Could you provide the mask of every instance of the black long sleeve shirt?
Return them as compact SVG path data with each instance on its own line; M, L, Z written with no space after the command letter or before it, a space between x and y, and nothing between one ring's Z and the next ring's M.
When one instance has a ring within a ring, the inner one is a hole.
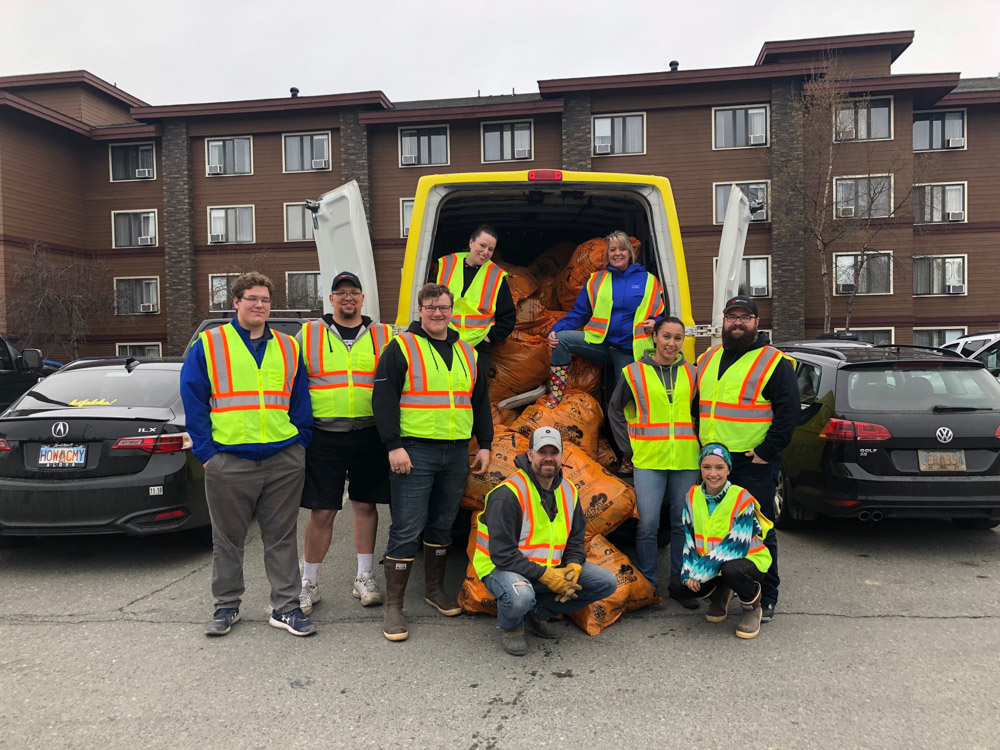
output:
M504 277L500 284L496 306L494 323L488 334L488 340L487 345L497 346L508 337L514 329L516 322L516 308L512 298L512 294L506 277ZM473 266L463 263L463 295L466 293L482 266Z

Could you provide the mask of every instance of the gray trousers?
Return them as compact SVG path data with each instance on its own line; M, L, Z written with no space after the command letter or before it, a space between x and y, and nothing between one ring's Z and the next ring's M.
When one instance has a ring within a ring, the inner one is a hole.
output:
M263 542L265 570L271 586L270 606L280 614L298 607L301 588L297 548L297 522L304 480L305 449L299 442L258 463L221 452L212 457L205 469L206 497L213 530L213 565L212 588L216 608L239 608L244 590L244 546L252 516L256 514Z

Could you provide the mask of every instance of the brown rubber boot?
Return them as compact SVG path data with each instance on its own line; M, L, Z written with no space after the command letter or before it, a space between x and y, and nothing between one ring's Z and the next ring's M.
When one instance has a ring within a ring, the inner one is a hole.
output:
M762 617L761 596L761 588L758 583L757 594L750 602L745 602L740 600L743 610L741 619L737 626L736 631L737 637L744 639L751 639L756 637L760 631Z
M389 641L401 641L408 639L408 630L403 614L403 604L405 591L413 562L413 558L405 560L384 557L384 570L386 582L386 607L383 623L383 634Z
M709 598L709 607L704 618L709 622L714 623L720 623L726 620L728 612L728 607L733 595L733 591L728 587L718 584Z
M550 366L550 375L549 379L550 393L546 405L550 408L554 408L559 405L567 389L568 373L568 367L564 366Z
M449 617L461 614L462 610L455 598L446 594L443 584L446 566L448 545L432 545L424 542L425 591L425 601L433 607L441 614Z

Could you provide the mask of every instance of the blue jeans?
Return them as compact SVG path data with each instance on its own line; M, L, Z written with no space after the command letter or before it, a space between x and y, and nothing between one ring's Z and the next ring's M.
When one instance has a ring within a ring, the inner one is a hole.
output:
M732 483L742 487L752 494L759 502L763 515L771 521L775 518L774 497L781 465L780 461L763 464L755 464L742 455L733 457L734 465L729 478ZM771 528L763 542L771 554L772 562L762 581L762 595L761 600L763 604L776 604L778 599L778 588L780 584L780 578L778 574L778 554L777 529Z
M670 541L670 575L679 575L681 571L685 536L682 521L683 508L688 491L699 479L699 470L671 470L634 468L634 483L637 499L637 509L639 517L636 534L636 564L642 574L656 588L658 581L657 558L658 554L657 539L661 509L665 493L669 493Z
M413 466L409 474L392 473L390 477L391 495L391 517L386 556L396 559L414 559L419 548L421 532L426 543L445 546L452 544L451 529L459 508L469 471L468 446L467 441L442 441L434 443L403 438L403 444Z
M498 604L498 627L505 631L513 631L521 629L525 615L532 611L543 621L554 616L571 612L608 597L616 591L618 584L617 576L605 568L585 561L578 582L582 588L577 593L577 598L561 604L555 600L556 595L539 581L533 582L514 572L496 569L483 579L484 586L496 597Z
M586 343L584 331L568 331L564 330L555 333L560 345L551 352L550 362L551 366L569 366L571 359L571 355L575 354L593 362L601 364L610 364L615 368L615 384L621 376L623 368L631 364L634 360L632 352L622 350L605 342L598 344Z

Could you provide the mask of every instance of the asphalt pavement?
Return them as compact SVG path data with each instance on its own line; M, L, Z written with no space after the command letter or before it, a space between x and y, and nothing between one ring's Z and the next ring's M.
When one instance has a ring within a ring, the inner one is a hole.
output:
M560 642L529 639L529 655L516 659L499 650L494 622L483 616L442 617L423 602L421 567L412 577L405 608L412 636L406 642L390 643L380 634L382 607L362 608L350 593L355 567L349 508L336 521L333 550L321 572L322 597L312 616L321 632L301 639L267 625L268 590L256 528L247 547L243 619L225 638L206 638L202 627L211 614L211 551L185 535L132 539L111 537L50 539L0 553L0 748L465 748L685 747L718 748L1000 748L1000 531L974 532L933 521L831 522L780 535L781 596L776 617L752 642L735 638L736 607L726 623L712 624L673 603L634 612L593 638L566 622ZM465 571L464 551L457 548L449 563L449 581L457 590ZM389 517L385 511L378 544L383 548Z

